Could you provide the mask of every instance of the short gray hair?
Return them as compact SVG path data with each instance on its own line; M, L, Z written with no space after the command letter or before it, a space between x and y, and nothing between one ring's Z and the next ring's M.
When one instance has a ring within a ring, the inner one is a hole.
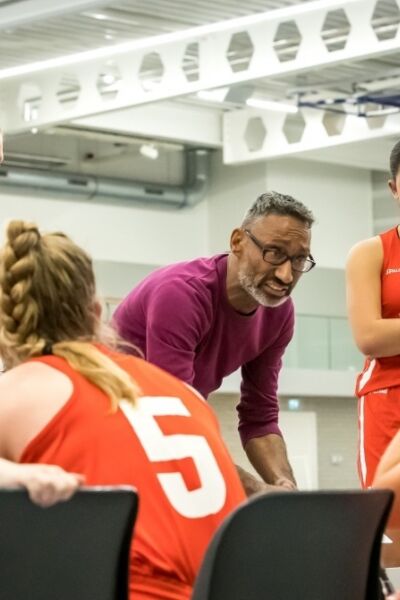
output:
M246 213L242 225L246 225L250 222L259 217L263 217L272 214L283 216L291 216L307 224L310 228L314 222L314 217L312 213L304 204L290 196L271 191L260 195Z

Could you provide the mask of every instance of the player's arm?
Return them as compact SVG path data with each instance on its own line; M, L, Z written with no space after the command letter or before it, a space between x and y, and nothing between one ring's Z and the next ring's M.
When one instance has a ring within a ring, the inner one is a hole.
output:
M42 411L47 409L49 403L55 404L55 410L60 409L55 399L59 393L60 407L70 395L69 380L50 367L37 363L25 363L2 375L0 381L0 488L26 488L32 501L42 506L48 506L71 497L78 487L84 483L84 476L74 473L68 473L59 466L40 464L19 463L21 451L27 443L48 422L49 417L43 416ZM51 379L45 378L48 373Z
M366 357L382 357L400 354L400 319L383 319L381 311L381 272L383 257L383 251L380 239L376 237L365 241L354 246L349 255L346 268L347 304L349 317L354 339L358 348Z

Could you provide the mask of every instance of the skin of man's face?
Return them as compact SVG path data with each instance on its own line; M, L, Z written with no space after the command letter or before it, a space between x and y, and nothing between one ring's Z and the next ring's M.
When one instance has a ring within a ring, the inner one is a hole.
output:
M265 306L279 306L291 293L303 273L293 271L289 261L279 266L274 266L265 262L260 251L249 238L244 237L244 250L240 256L239 276L248 293L261 304ZM251 224L251 231L263 245L276 247L290 256L308 256L310 252L310 240L311 232L308 226L295 218L287 216L280 216L271 214L265 217L261 217Z

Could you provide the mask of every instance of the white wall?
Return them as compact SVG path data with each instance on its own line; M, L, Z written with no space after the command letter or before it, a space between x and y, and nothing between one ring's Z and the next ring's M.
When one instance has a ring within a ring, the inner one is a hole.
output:
M247 208L261 192L272 189L290 194L304 202L314 213L317 221L314 227L312 249L319 267L343 269L348 250L356 241L372 235L373 223L371 175L369 171L296 159L277 160L266 163L260 162L242 166L223 166L220 152L215 152L212 160L211 183L207 199L194 208L178 210L145 209L134 205L88 201L32 198L0 194L0 223L9 218L18 217L37 220L44 229L63 229L89 250L95 259L146 264L165 264L228 249L230 233L235 226L239 225Z
M218 253L229 249L229 242L231 231L240 224L247 209L259 194L266 190L266 164L261 162L245 165L228 166L222 165L221 153L215 153L211 165L211 184L208 196L209 211L208 215L209 223L209 253Z
M36 221L44 230L63 230L82 246L97 260L160 265L205 255L208 251L208 204L204 201L194 208L177 210L171 209L163 210L94 201L84 201L53 199L45 199L0 193L0 225L13 218ZM3 228L0 228L0 235L3 236Z
M312 250L319 267L344 268L347 255L352 245L362 239L373 235L373 219L371 178L370 171L297 159L270 161L267 170L267 180L268 188L290 194L303 202L313 211L316 221L313 229Z

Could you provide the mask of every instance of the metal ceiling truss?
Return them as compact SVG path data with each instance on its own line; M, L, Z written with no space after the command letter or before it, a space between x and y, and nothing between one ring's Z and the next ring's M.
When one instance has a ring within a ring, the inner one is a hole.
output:
M7 108L0 115L5 132L18 132L74 119L85 116L180 96L202 90L289 73L293 73L394 52L399 46L400 32L395 30L391 39L376 35L371 22L378 0L361 0L344 3L339 0L328 8L316 7L317 3L299 4L287 10L281 9L260 15L252 15L213 26L205 26L135 41L112 49L108 47L100 58L88 52L86 58L72 59L69 64L22 74L7 79L5 71L0 71L1 88L0 105ZM254 158L254 151L246 151L246 144L239 134L247 115L234 113L226 116L225 153L228 161L233 161L238 156L243 160ZM344 43L329 45L323 34L327 21L337 16L338 10L348 24L348 34ZM289 28L296 32L297 46L295 50L287 53L281 51L285 44L285 31ZM249 60L236 62L235 57L244 46ZM260 116L261 120L270 120L269 116ZM330 143L337 143L336 139L329 137Z
M269 159L348 143L368 140L388 136L400 135L400 113L393 114L383 111L371 111L370 116L364 117L328 110L324 111L311 108L303 108L296 114L271 113L264 111L251 110L233 111L224 115L223 139L224 159L225 164L236 164Z

